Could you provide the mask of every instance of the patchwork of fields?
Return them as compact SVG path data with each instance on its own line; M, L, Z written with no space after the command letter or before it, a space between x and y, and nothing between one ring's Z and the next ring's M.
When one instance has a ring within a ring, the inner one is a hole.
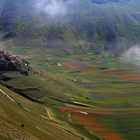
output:
M5 81L6 85L10 87L14 87L13 90L20 90L21 95L37 100L43 103L49 109L48 113L50 118L58 121L66 127L73 130L77 133L80 134L86 138L92 139L119 140L138 140L140 136L140 67L134 65L130 65L122 63L120 58L118 58L102 55L96 55L93 53L68 53L64 51L50 49L46 49L43 51L38 49L33 51L27 51L26 56L31 63L34 68L38 70L37 74L32 74L26 77L20 76L15 75L10 73L9 76L15 77L10 81ZM22 54L21 50L14 50L11 51L17 52Z

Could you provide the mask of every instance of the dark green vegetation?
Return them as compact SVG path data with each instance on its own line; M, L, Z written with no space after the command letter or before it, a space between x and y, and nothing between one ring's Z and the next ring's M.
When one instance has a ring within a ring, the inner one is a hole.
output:
M121 51L139 42L140 38L140 15L139 0L82 0L75 0L71 3L66 0L62 1L67 11L64 15L50 15L44 11L40 11L35 5L36 2L32 0L15 0L11 2L11 0L0 0L0 4L1 8L0 13L0 49L5 50L18 55L25 60L23 64L19 63L12 63L15 69L10 69L9 65L10 61L2 57L0 63L0 78L0 139L13 140L18 139L33 140L82 140L86 139L95 140L139 140L140 136L139 132L140 130L140 75L139 66L124 64L119 57ZM26 63L30 62L30 71ZM6 70L3 70L3 65Z

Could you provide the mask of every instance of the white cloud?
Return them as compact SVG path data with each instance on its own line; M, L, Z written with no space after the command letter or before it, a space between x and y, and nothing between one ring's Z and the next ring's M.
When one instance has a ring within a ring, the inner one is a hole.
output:
M140 47L139 46L136 46L132 47L128 50L122 55L122 60L127 63L138 65L140 65Z
M50 16L54 17L58 15L63 16L67 13L67 8L66 3L65 5L62 1L54 0L48 0L50 1L44 0L38 0L36 4L36 6L37 10L38 10L45 13L46 14Z

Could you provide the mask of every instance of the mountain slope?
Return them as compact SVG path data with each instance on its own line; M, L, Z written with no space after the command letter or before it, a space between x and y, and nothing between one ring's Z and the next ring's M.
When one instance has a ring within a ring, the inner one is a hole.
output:
M33 102L27 99L0 85L0 96L1 100L0 105L0 138L9 139L16 139L35 140L45 140L49 139L54 140L56 139L56 137L61 140L66 138L70 140L73 139L77 140L81 140L81 138L70 132L62 127L57 123L48 118L47 111L46 111L44 106L40 104L36 103Z
M86 48L91 50L98 51L108 50L111 51L119 52L132 45L139 42L140 36L140 11L139 7L140 1L136 0L119 0L107 1L103 0L96 2L98 1L85 0L87 1L73 0L72 2L68 1L55 2L49 3L41 3L44 1L38 1L42 7L37 7L35 2L31 0L24 2L21 0L12 2L12 6L10 0L4 0L4 8L2 8L0 19L0 26L1 32L9 32L5 36L1 36L2 39L8 39L6 38L16 37L16 41L23 45L26 44L30 46L30 42L34 41L35 46L52 47L56 48L60 46L69 48L82 47L86 46ZM66 10L64 14L57 12L52 15L47 9L51 8L55 8L55 3L57 8L56 10L60 7Z

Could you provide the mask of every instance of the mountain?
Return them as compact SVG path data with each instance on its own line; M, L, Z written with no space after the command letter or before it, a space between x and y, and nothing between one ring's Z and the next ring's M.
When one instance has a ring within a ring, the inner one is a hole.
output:
M136 43L139 43L140 35L139 37L140 25L140 11L139 7L140 1L136 0L87 0L83 1L77 0L78 1L72 0L62 1L56 2L53 0L47 3L38 0L37 2L30 0L25 1L19 0L15 0L14 2L10 0L3 0L3 8L1 9L0 24L0 30L6 32L10 32L9 37L21 37L25 39L30 37L30 41L38 37L41 46L42 41L44 46L53 46L54 48L58 46L64 46L66 45L74 47L77 46L87 46L87 48L96 51L108 50L115 51L120 51ZM57 11L60 7L61 12ZM39 7L37 3L41 3ZM46 9L50 7L50 11ZM3 38L8 37L7 35ZM53 13L55 11L56 9L56 13ZM50 12L52 10L54 11Z
M140 40L140 0L0 0L0 140L93 140L140 140L140 101L140 50L139 46Z

